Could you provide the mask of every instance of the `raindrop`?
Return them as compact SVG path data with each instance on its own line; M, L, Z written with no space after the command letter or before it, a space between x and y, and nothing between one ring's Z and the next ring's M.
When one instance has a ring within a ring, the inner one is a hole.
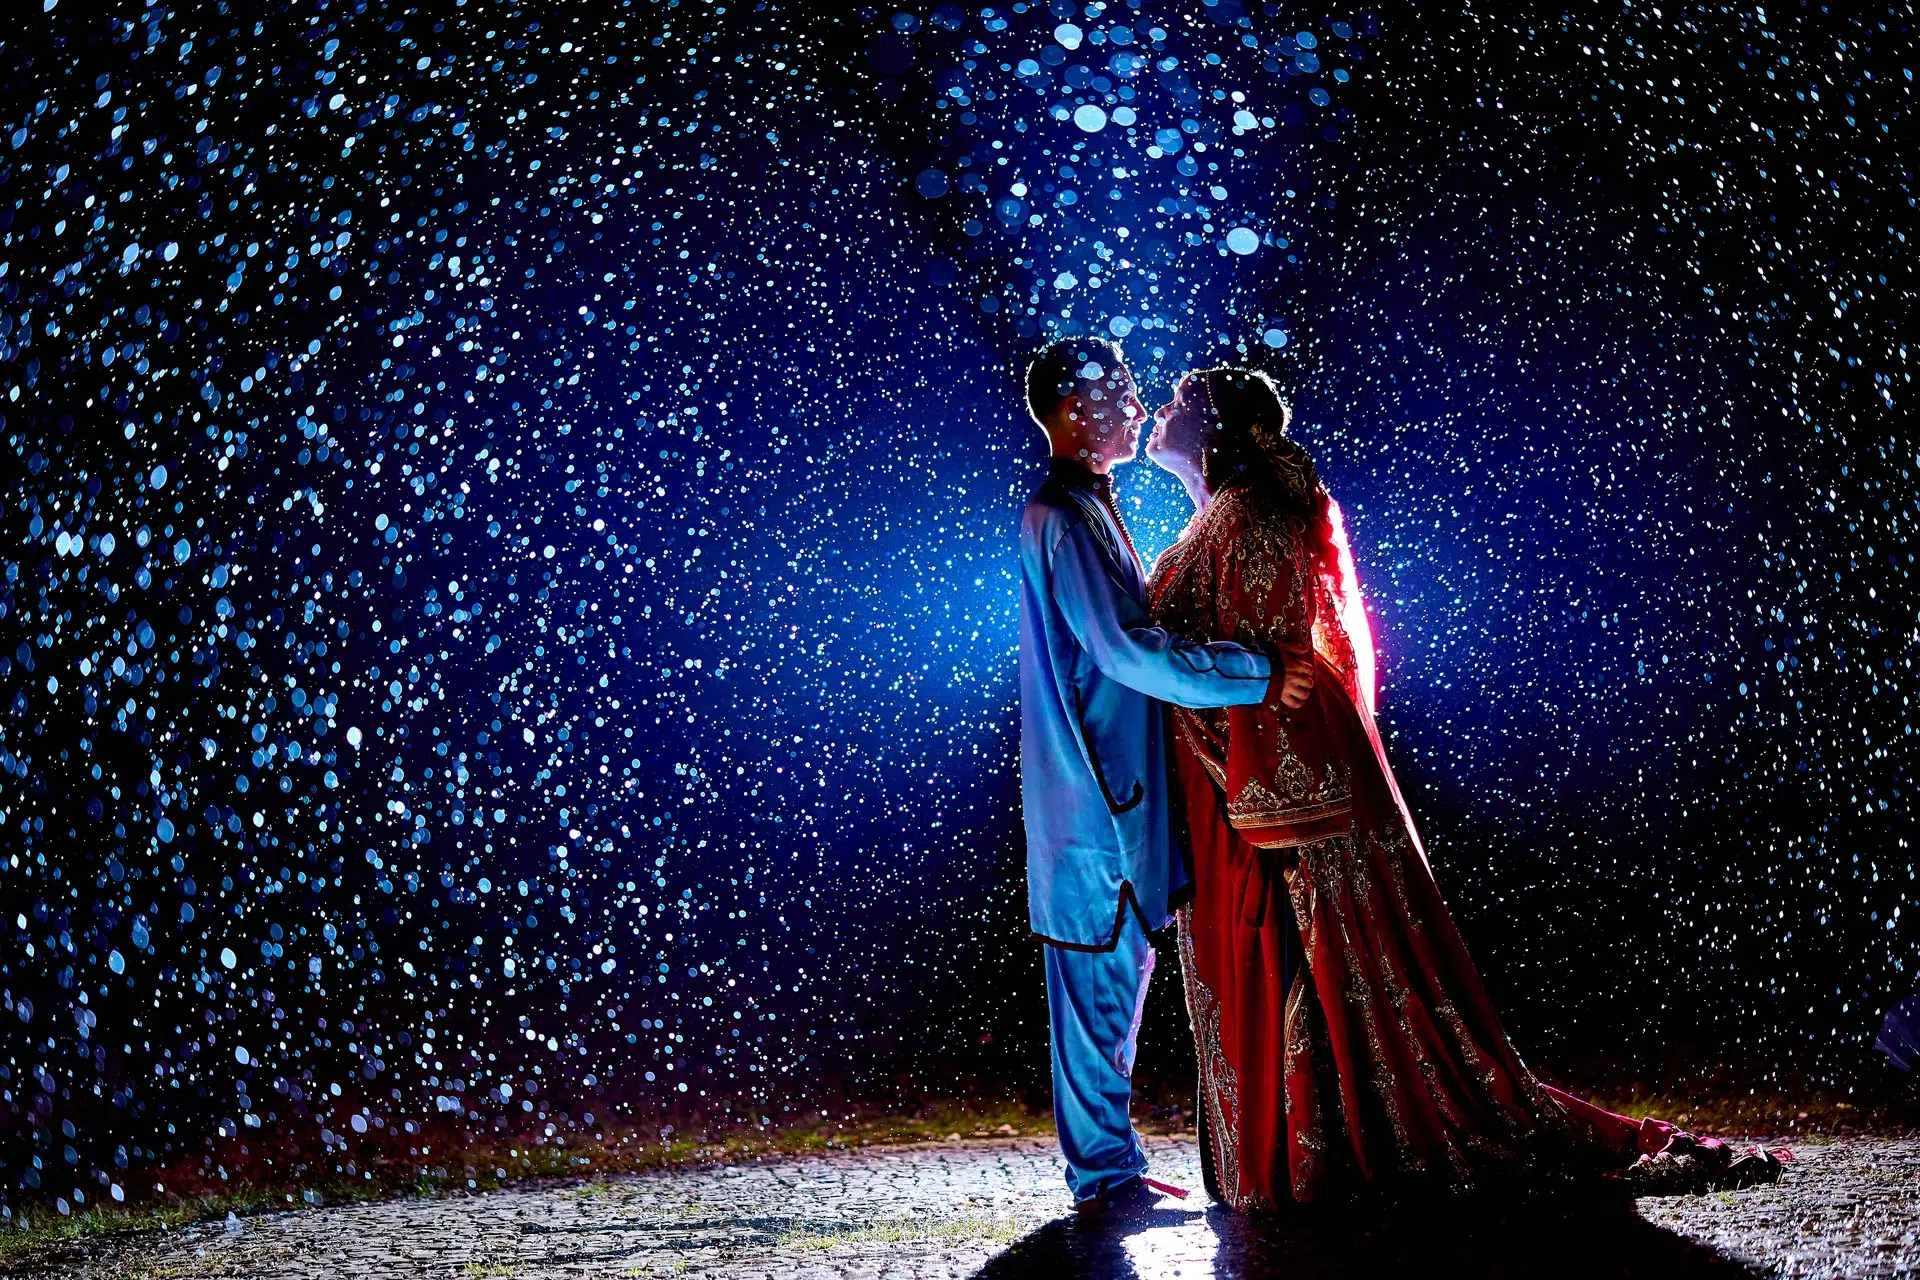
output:
M1089 133L1099 133L1108 123L1108 113L1101 107L1091 103L1080 105L1073 113L1073 122L1080 129Z

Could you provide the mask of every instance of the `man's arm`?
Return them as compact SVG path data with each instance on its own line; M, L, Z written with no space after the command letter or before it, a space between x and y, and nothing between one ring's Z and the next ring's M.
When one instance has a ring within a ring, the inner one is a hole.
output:
M1090 528L1075 520L1059 540L1051 555L1053 595L1069 628L1103 674L1150 696L1188 708L1259 704L1267 695L1272 667L1267 656L1227 641L1203 645L1154 626L1136 601L1114 575Z

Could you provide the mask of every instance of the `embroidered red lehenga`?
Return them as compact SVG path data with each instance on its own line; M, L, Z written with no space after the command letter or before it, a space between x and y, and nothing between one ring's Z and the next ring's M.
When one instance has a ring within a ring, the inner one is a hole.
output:
M1178 913L1179 946L1200 1066L1199 1105L1209 1191L1235 1210L1315 1199L1332 1189L1426 1174L1460 1186L1495 1174L1660 1167L1723 1176L1738 1162L1747 1182L1777 1177L1778 1157L1693 1138L1664 1122L1621 1117L1538 1082L1517 1056L1439 893L1373 724L1373 653L1337 508L1332 508L1339 574L1320 570L1308 513L1241 486L1219 493L1154 568L1155 622L1188 638L1281 646L1311 641L1319 672L1309 701L1292 711L1277 702L1218 710L1172 709L1174 769L1194 858L1195 898Z

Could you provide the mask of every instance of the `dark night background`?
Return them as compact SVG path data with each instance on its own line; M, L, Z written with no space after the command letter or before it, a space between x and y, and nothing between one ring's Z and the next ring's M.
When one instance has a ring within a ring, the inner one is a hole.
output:
M1152 403L1185 367L1240 360L1272 371L1350 524L1382 651L1388 743L1447 893L1531 1061L1734 1062L1763 1080L1857 1087L1881 1011L1916 986L1912 806L1913 556L1913 38L1906 8L1613 4L1318 11L1231 1L822 10L780 3L42 4L0 41L0 400L8 475L0 621L0 906L0 1158L9 1199L127 1195L224 1134L341 1135L461 1113L586 1128L707 1112L777 1122L834 1092L1031 1088L1046 1072L1039 956L1026 936L1015 762L1013 531L1042 452L1017 395L1023 359L1047 334L1119 335ZM1143 463L1121 479L1137 528L1163 547L1184 519L1178 489ZM1179 1071L1176 983L1159 983L1146 1057Z

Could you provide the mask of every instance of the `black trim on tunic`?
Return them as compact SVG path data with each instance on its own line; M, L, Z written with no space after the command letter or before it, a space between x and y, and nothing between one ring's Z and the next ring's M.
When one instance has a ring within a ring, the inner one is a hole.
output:
M1144 788L1141 781L1136 779L1129 799L1123 802L1118 800L1111 789L1091 737L1086 728L1078 687L1071 687L1075 715L1080 731L1080 736L1095 778L1110 813L1116 816L1126 813L1140 804L1144 798Z
M1151 935L1154 929L1146 920L1139 906L1130 881L1123 881L1118 902L1115 921L1109 940L1103 944L1083 944L1061 941L1036 932L1029 934L1036 942L1066 950L1087 953L1112 953L1117 947L1119 938L1124 925L1127 910L1130 904L1144 932Z

